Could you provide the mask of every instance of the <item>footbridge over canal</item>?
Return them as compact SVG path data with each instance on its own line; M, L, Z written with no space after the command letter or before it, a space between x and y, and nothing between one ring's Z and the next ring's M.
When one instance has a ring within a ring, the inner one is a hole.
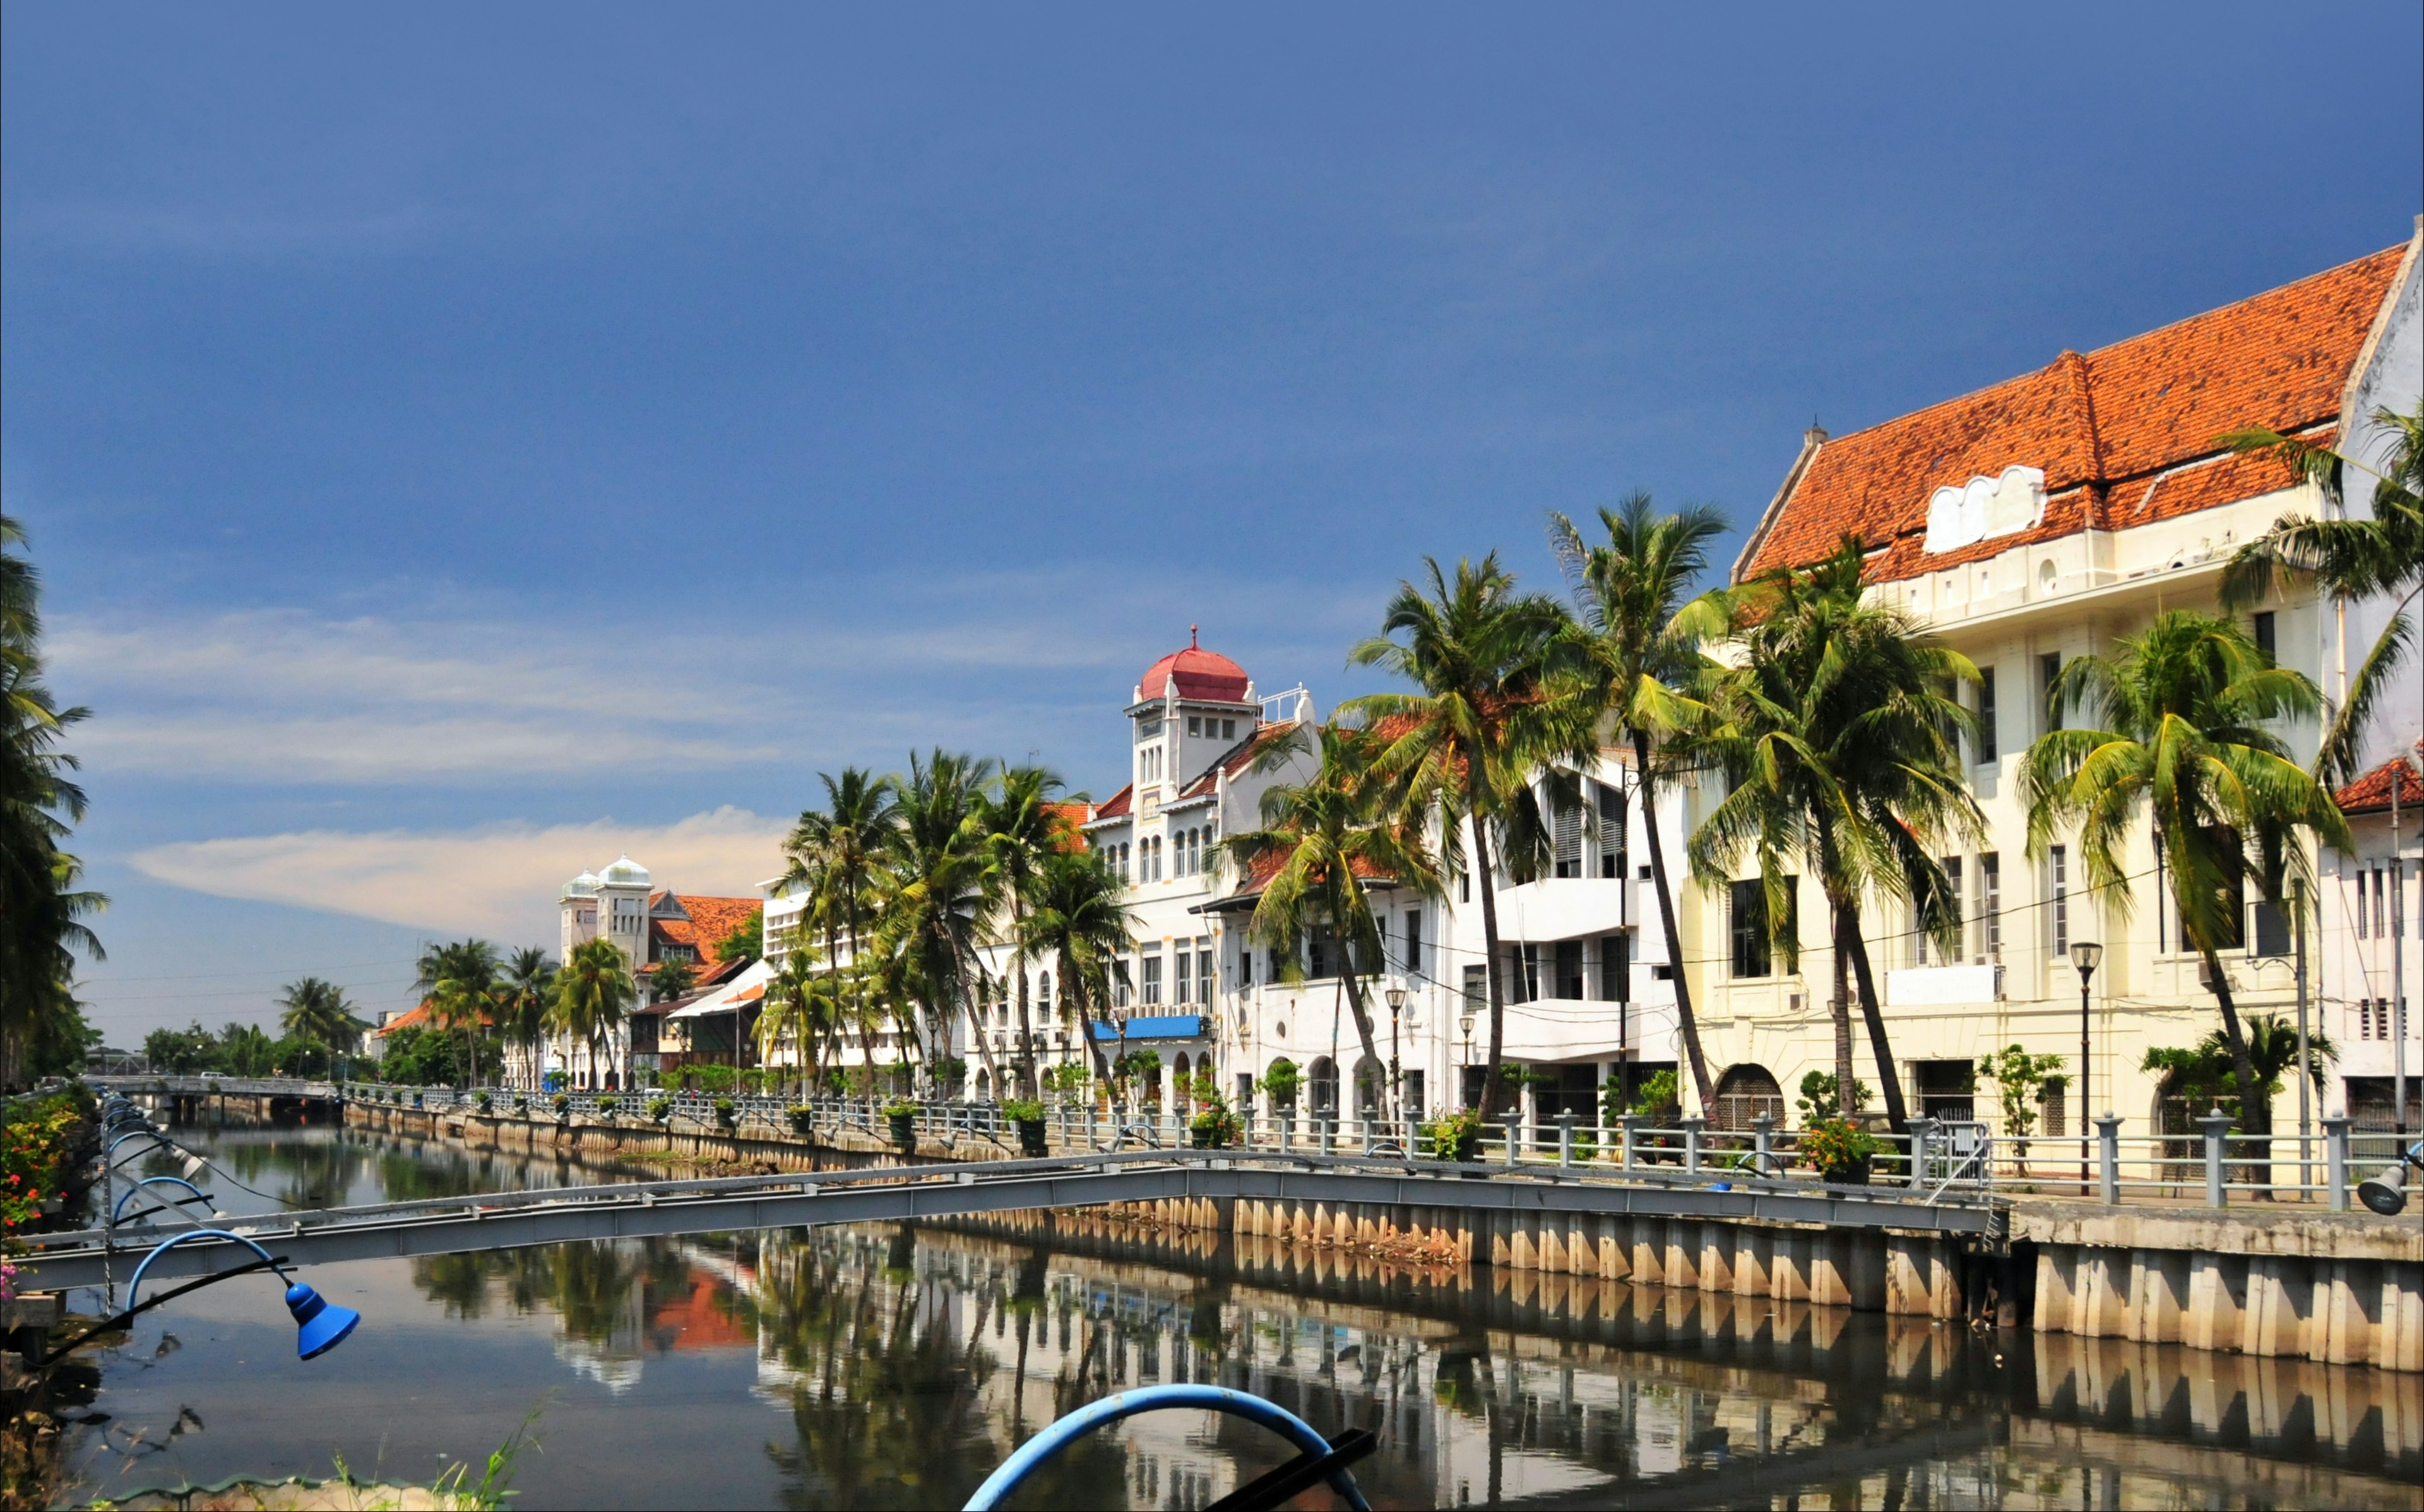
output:
M1236 1152L1141 1151L1055 1158L932 1164L710 1179L622 1182L215 1220L299 1265L600 1240L1140 1203L1183 1227L1257 1232L1316 1214L1329 1233L1444 1236L1466 1257L1486 1260L1516 1240L1538 1249L1546 1234L1592 1235L1615 1268L1675 1269L1665 1253L1681 1246L1699 1256L1733 1229L1764 1236L1760 1269L1800 1277L1778 1294L1877 1307L1877 1287L1898 1253L1924 1301L1938 1294L1958 1301L1962 1256L1990 1257L2000 1249L2005 1212L1995 1201L1964 1193L1930 1202L1883 1189L1813 1187L1806 1183L1611 1178L1378 1157L1242 1155ZM120 1228L27 1235L27 1265L46 1290L102 1283L105 1266L121 1271L176 1228ZM195 1275L222 1268L238 1246L200 1239L160 1256L153 1275Z

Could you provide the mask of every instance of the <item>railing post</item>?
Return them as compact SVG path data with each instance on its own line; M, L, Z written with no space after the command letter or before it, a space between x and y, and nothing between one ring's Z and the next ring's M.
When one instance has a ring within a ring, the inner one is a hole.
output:
M1754 1117L1755 1150L1754 1173L1762 1179L1768 1178L1774 1174L1772 1163L1772 1138L1777 1121L1774 1115L1763 1112Z
M2118 1205L2120 1200L2118 1134L2123 1119L2119 1116L2109 1112L2093 1120L2097 1131L2099 1165L2099 1194L2101 1202L2108 1206Z
M1284 1112L1277 1115L1279 1148L1282 1154L1289 1153L1292 1147L1294 1120L1293 1113Z
M1334 1154L1336 1119L1332 1116L1324 1116L1319 1122L1318 1153L1325 1157Z
M1638 1132L1646 1122L1645 1115L1628 1113L1620 1117L1620 1168L1628 1171L1635 1170L1637 1157Z
M2220 1209L2227 1204L2225 1176L2225 1135L2233 1120L2216 1107L2194 1121L2203 1132L2207 1206Z
M2325 1132L2328 1193L2328 1211L2336 1213L2348 1211L2348 1171L2350 1156L2349 1118L2343 1114L2324 1117L2319 1121Z
M1685 1136L1685 1174L1696 1175L1699 1172L1701 1157L1701 1137L1707 1122L1704 1117L1696 1116L1679 1121Z
M1573 1141L1575 1114L1569 1108L1557 1114L1559 1145L1558 1163L1561 1169L1571 1169L1573 1163Z
M1520 1111L1510 1111L1504 1116L1507 1126L1505 1155L1506 1164L1512 1168L1520 1158L1522 1137L1522 1116Z
M1913 1190L1923 1189L1928 1179L1928 1152L1935 1134L1940 1126L1938 1120L1926 1116L1909 1122L1910 1153L1910 1166L1909 1185Z

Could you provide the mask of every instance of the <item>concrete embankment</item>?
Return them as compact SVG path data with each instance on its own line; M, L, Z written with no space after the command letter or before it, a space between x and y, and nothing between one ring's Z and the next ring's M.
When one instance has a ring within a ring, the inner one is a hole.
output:
M1385 1257L1414 1268L1479 1266L1939 1319L1959 1319L2081 1336L2413 1372L2424 1371L2424 1233L2415 1222L2246 1206L2223 1212L2016 1200L2001 1243L1928 1233L1555 1211L1555 1188L1544 1188L1541 1211L1505 1214L1442 1205L1295 1204L1204 1199L1156 1203L1093 1216L1041 1215L1031 1221L1050 1229L1102 1222L1185 1236L1180 1252L1248 1239L1266 1246ZM764 1129L738 1133L352 1105L346 1119L368 1127L591 1158L726 1164L807 1171L904 1159L887 1142L850 1130L821 1129L814 1143ZM988 1138L964 1137L905 1157L917 1162L1000 1158L1012 1153ZM1002 1218L972 1224L1013 1233L1031 1220Z

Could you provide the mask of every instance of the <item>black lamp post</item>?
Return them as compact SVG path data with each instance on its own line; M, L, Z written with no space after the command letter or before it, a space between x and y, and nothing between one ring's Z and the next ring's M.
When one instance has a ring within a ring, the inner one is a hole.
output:
M1403 1117L1402 1082L1399 1051L1399 1027L1401 1014L1408 996L1406 988L1393 985L1384 994L1391 1014L1391 1056L1389 1074L1394 1117L1401 1121Z
M2079 941L2069 947L2069 956L2079 977L2081 1003L2080 1062L2078 1077L2082 1141L2081 1180L2083 1196L2090 1190L2090 1158L2084 1138L2091 1126L2089 1087L2090 983L2094 973L2100 963L2103 947L2095 941Z

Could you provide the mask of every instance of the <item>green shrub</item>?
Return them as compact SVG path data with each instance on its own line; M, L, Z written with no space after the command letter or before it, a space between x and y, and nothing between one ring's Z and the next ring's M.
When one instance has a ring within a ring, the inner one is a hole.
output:
M1799 1152L1807 1163L1826 1174L1850 1171L1859 1161L1874 1155L1882 1146L1878 1139L1841 1118L1824 1121L1803 1134Z
M1422 1126L1422 1134L1428 1140L1432 1158L1459 1162L1470 1162L1478 1156L1484 1125L1477 1109L1458 1109L1442 1113Z
M920 1109L921 1105L914 1099L904 1098L896 1098L884 1105L881 1111L887 1118L893 1118L916 1115Z
M1255 1085L1268 1096L1275 1106L1294 1106L1301 1083L1300 1071L1293 1061L1284 1057L1274 1060Z
M483 1115L488 1114L492 1108L492 1096L487 1090L482 1090L475 1093L474 1102L476 1110Z
M597 1105L600 1114L611 1118L617 1112L621 1105L621 1099L613 1095L607 1095L599 1098Z
M1045 1105L1039 1100L1024 1098L1012 1098L1002 1103L1002 1111L1005 1118L1014 1122L1035 1121L1043 1119L1045 1114Z
M647 1116L653 1121L662 1124L669 1121L673 1108L672 1100L662 1096L652 1099L647 1105Z

